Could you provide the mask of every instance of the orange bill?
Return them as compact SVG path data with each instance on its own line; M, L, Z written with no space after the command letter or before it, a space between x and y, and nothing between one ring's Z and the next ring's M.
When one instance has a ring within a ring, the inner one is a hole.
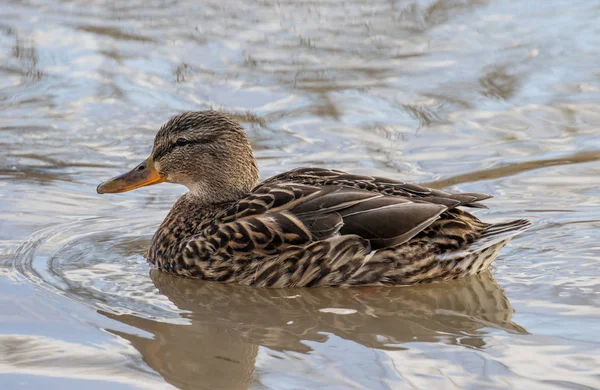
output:
M159 183L166 181L166 177L157 172L155 168L154 163L151 157L150 157L133 169L126 173L111 179L101 184L97 188L97 192L100 194L113 193L119 193L133 190L137 188Z

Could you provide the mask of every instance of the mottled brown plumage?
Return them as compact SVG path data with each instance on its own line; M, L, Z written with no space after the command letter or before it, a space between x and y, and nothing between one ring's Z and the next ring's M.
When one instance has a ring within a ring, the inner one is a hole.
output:
M485 207L478 202L491 196L477 193L456 194L383 178L349 174L341 171L319 168L297 168L258 183L258 171L248 139L238 123L216 111L187 112L174 117L161 128L156 137L151 157L130 172L98 186L98 193L120 192L163 181L185 184L190 190L177 201L153 237L148 256L149 261L161 270L189 277L261 287L301 287L367 285L403 285L468 276L487 269L510 238L530 225L525 219L501 224L486 224L459 207Z

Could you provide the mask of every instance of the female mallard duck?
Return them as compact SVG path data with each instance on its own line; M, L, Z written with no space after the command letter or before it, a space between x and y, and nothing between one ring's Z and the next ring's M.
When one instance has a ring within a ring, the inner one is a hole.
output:
M249 141L240 124L223 114L214 111L184 112L172 118L158 131L150 157L129 172L105 182L98 187L98 193L118 193L165 181L185 185L189 190L175 204L154 235L148 254L149 261L161 270L189 277L261 287L302 287L368 285L405 285L456 278L475 274L488 268L502 247L515 235L529 226L528 220L518 220L497 224L485 223L457 207L484 207L478 202L491 196L483 194L469 193L454 194L389 179L349 174L341 171L319 168L297 168L258 183L258 170Z

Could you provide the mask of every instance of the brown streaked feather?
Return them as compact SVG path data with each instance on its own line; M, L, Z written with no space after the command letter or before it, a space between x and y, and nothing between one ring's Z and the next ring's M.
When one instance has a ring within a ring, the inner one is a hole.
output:
M431 203L441 204L451 207L464 206L468 207L485 208L485 206L476 203L480 201L493 197L487 194L471 193L454 194L439 190L432 189L415 184L398 181L390 179L371 176L355 175L332 169L318 168L298 168L273 177L259 184L258 188L276 183L290 182L302 184L317 185L339 185L363 189L383 194L411 198L418 198Z
M284 249L289 244L298 245L302 242L292 242L285 237L286 233L294 230L307 232L305 242L331 237L335 234L356 234L369 241L374 249L398 245L410 239L436 220L447 208L443 205L422 202L416 203L401 197L388 196L355 188L329 185L320 187L287 185L278 183L261 187L261 197L243 201L243 208L234 207L238 212L237 216L228 210L224 221L231 221L224 225L235 231L243 227L247 218L259 221L272 233L281 235L281 239L276 242ZM214 228L209 226L204 233L204 237L209 237ZM281 202L281 193L287 202ZM263 249L254 245L255 249Z
M190 228L184 250L169 252L175 255L169 260L155 247L150 252L163 270L203 279L237 283L259 287L300 287L370 285L403 285L456 278L486 269L508 239L506 235L523 227L514 225L492 225L481 222L474 216L458 208L462 206L479 207L478 202L490 196L480 194L453 194L416 185L379 178L355 175L333 170L306 168L285 173L265 181L240 200L192 212L195 206L191 200L171 212L180 215L199 213L199 221ZM156 242L168 242L157 237Z
M328 214L311 217L303 217L302 221L308 228L311 233L312 233L315 240L319 240L334 236L339 233L340 229L344 226L344 221L340 214L334 212Z

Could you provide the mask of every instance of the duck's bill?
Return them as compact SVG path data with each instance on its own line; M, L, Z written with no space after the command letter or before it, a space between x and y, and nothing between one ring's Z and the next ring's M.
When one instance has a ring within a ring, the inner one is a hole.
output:
M97 187L97 191L99 194L127 192L141 187L159 183L166 181L166 177L157 172L151 157L150 157L133 169L126 173L111 179L101 184Z

